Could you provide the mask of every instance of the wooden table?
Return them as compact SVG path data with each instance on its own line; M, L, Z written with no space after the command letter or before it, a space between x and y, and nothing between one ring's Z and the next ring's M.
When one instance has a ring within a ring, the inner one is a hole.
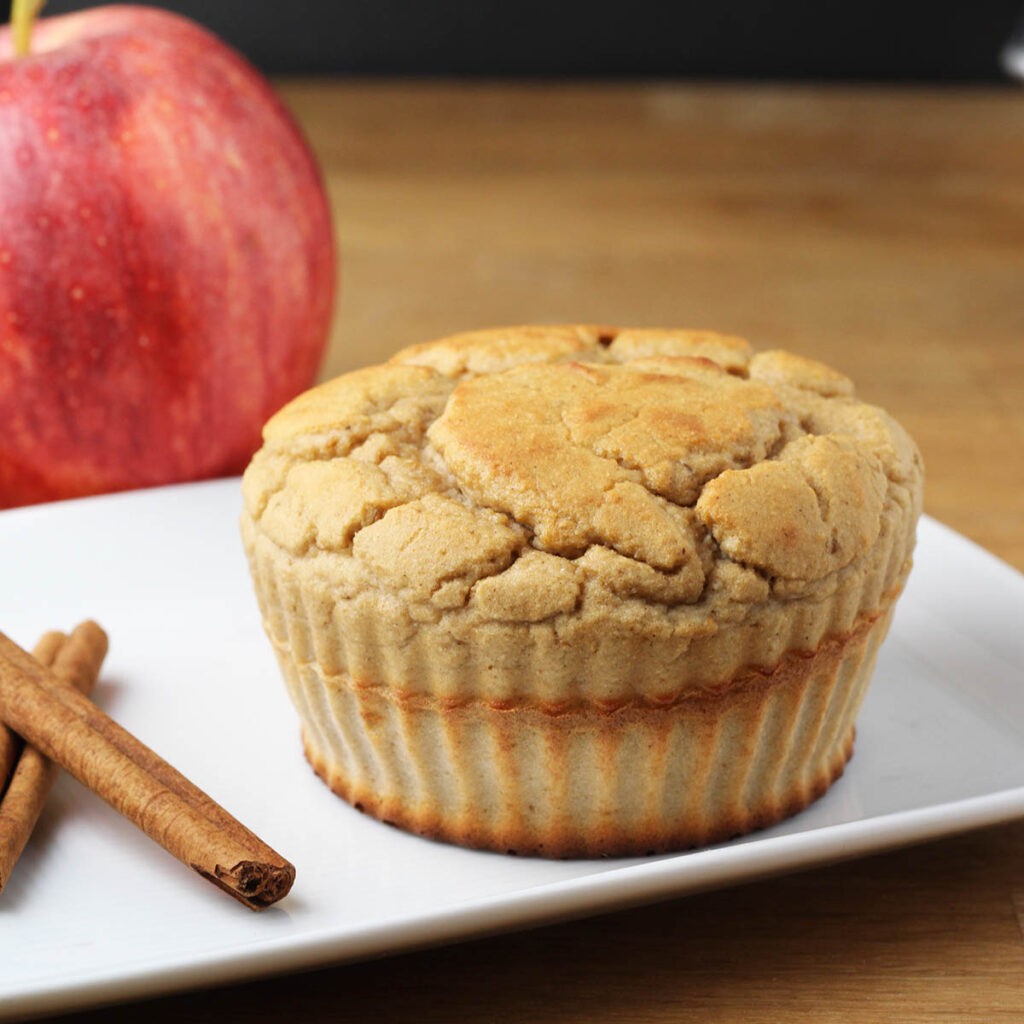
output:
M928 465L927 511L1024 569L1024 93L1012 90L627 85L623 86L290 82L281 86L322 160L337 215L344 285L324 376L377 360L401 345L469 327L537 321L714 327L822 358L854 376L861 394L893 411L918 439ZM599 918L426 952L82 1015L81 1020L465 1022L733 1022L1024 1021L1024 821L909 850Z

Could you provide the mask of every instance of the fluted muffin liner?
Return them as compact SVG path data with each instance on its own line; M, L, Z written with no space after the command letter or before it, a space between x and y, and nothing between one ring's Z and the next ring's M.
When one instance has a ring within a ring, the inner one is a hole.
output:
M336 793L365 812L416 833L479 848L549 856L626 855L685 848L737 835L792 815L822 794L839 775L852 752L855 720L891 617L896 590L872 599L880 572L859 591L792 611L784 634L738 642L751 629L718 641L736 652L737 670L702 685L644 687L644 679L664 676L664 652L637 644L626 657L618 646L618 676L634 680L634 695L603 698L566 687L558 672L551 681L552 652L543 630L511 655L479 641L454 668L458 678L440 676L454 667L441 656L442 634L418 627L400 644L385 614L353 617L350 605L342 624L314 589L301 585L279 552L246 536L263 617L301 722L306 754L316 771ZM800 649L800 638L825 636L813 650ZM589 651L589 668L615 655ZM870 600L879 611L857 615L857 608Z
M452 702L421 695L400 696L385 686L354 685L349 677L325 676L316 664L296 662L287 648L276 648L289 691L301 717L306 753L315 770L334 791L364 812L419 834L480 848L548 856L627 855L678 849L723 839L771 824L806 807L840 775L853 749L854 725L892 611L862 621L851 634L825 642L813 655L787 654L773 671L750 671L711 691L691 691L669 707L634 702L607 711L595 705L557 709L476 701Z

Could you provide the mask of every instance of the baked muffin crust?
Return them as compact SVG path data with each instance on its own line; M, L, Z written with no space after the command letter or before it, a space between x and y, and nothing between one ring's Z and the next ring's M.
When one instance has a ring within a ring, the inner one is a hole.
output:
M858 616L873 613L906 573L920 495L921 457L903 429L886 412L857 400L849 380L821 363L784 352L753 353L746 341L710 332L558 327L478 331L399 352L390 363L349 374L302 395L267 423L263 448L244 476L247 539L290 556L290 572L309 581L336 617L384 616L398 633L413 623L430 625L456 643L482 627L516 645L516 631L546 629L559 641L601 647L601 630L674 645L672 674L663 669L642 684L620 672L566 680L556 664L548 667L553 691L566 682L574 698L627 699L704 684L744 667L722 635L778 620L769 631L780 641L754 651L738 645L754 665L771 666L787 648L813 650L824 637L852 630ZM400 686L452 695L452 685L429 673ZM679 671L679 652L695 644L705 672ZM367 678L375 671L359 657L335 669ZM841 588L852 597L821 616L824 600ZM338 623L355 650L364 631ZM486 694L508 700L507 684ZM349 604L333 609L338 588Z

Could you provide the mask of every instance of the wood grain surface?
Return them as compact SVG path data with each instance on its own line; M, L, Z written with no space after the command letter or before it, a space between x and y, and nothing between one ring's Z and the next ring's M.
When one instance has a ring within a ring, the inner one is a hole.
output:
M381 359L402 345L461 329L524 322L577 321L718 328L823 359L852 375L862 395L892 410L919 440L928 468L926 510L1018 567L1024 562L1024 91L842 88L290 82L280 86L322 160L335 209L342 259L341 298L323 376ZM84 1014L81 1021L170 1021L669 1022L1024 1021L1024 821L903 851L613 915L379 961Z

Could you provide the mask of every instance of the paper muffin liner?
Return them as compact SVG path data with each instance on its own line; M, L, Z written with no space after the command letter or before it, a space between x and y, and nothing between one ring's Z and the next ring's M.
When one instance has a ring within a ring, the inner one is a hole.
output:
M841 773L853 747L854 723L891 617L891 599L876 616L862 617L847 634L824 641L813 653L786 653L772 670L747 670L711 690L688 690L667 704L643 700L546 705L524 700L449 698L354 682L350 675L328 673L319 662L298 657L290 643L275 640L275 649L302 724L306 753L315 770L334 791L366 813L419 834L479 848L547 856L630 855L684 848L736 836L794 814L823 793Z

